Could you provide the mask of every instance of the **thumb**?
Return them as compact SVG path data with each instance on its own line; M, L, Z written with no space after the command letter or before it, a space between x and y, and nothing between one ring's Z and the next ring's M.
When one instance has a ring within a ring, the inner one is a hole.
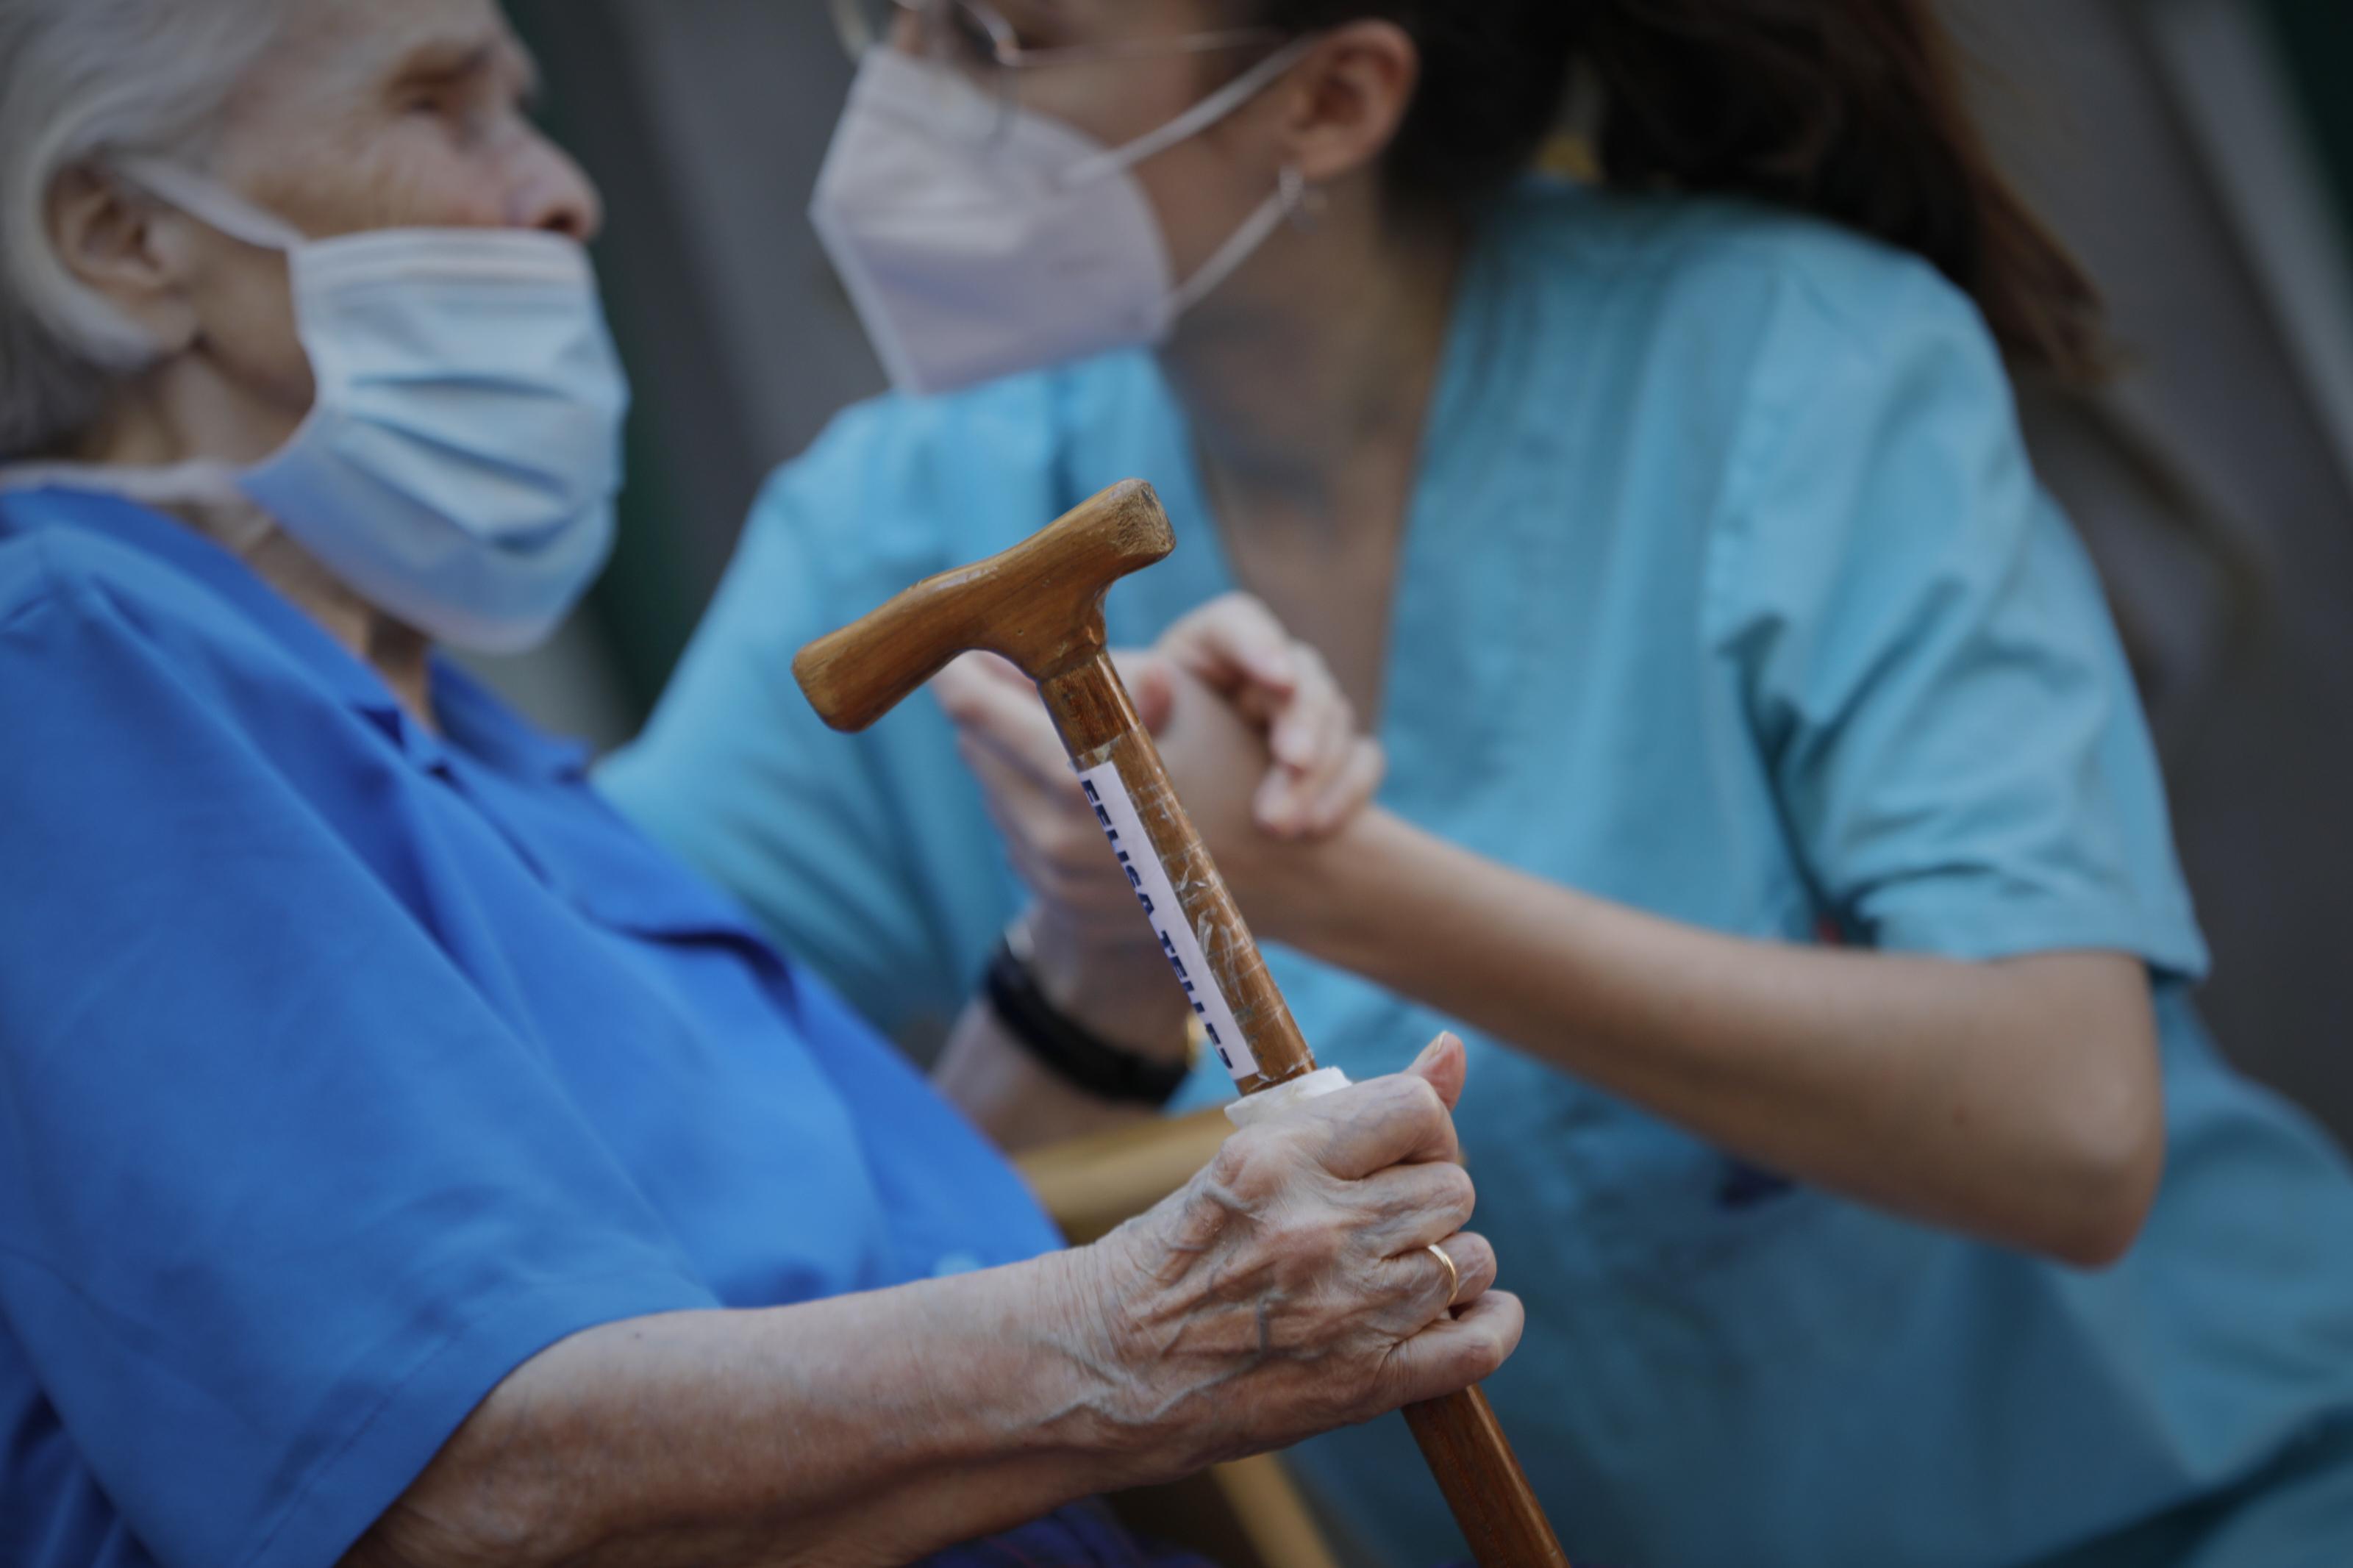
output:
M1441 1033L1407 1069L1408 1075L1420 1078L1430 1084L1451 1112L1457 1107L1467 1079L1467 1054L1461 1040L1451 1032Z

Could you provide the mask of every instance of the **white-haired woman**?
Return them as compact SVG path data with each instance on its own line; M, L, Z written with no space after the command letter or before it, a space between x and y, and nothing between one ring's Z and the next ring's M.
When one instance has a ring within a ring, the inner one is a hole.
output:
M1141 1562L1135 1548L1082 1499L1458 1388L1497 1366L1519 1331L1452 1155L1460 1047L1442 1040L1408 1074L1330 1098L1292 1124L1241 1136L1191 1188L1102 1245L1067 1253L977 1133L717 896L625 828L584 783L578 753L541 739L431 654L435 640L517 647L545 633L604 558L623 394L580 245L599 221L594 193L522 115L529 66L489 0L0 0L0 1561L20 1565L818 1562Z

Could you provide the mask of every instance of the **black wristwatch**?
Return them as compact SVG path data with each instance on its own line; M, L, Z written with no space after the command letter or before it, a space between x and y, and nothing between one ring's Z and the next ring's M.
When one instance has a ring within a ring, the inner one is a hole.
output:
M1191 1061L1171 1062L1147 1058L1105 1041L1059 1010L1046 998L1025 955L1017 952L1012 932L1000 941L984 975L983 991L998 1020L1008 1035L1041 1065L1074 1087L1102 1099L1158 1109L1166 1106L1191 1073Z

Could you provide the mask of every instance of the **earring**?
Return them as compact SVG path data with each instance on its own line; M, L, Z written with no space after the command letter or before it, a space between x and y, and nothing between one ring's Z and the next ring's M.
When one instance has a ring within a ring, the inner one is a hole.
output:
M1328 201L1321 189L1310 184L1296 164L1284 164L1279 174L1279 191L1283 213L1293 227L1302 231L1313 231L1325 208Z

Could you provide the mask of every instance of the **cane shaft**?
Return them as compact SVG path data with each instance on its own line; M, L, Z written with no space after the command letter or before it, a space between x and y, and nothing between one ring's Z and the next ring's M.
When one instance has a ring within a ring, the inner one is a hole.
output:
M1444 1397L1406 1407L1403 1415L1480 1568L1571 1568L1483 1392L1475 1386Z
M1083 773L1113 766L1181 909L1182 913L1258 1071L1237 1080L1241 1093L1251 1094L1315 1071L1316 1063L1208 851L1178 800L1159 755L1107 656L1096 655L1039 688L1074 763Z
M1268 971L1240 911L1173 789L1157 752L1108 658L1099 653L1040 681L1039 689L1070 754L1083 774L1113 766L1160 865L1258 1070L1237 1079L1241 1094L1254 1094L1315 1071L1315 1059ZM1475 1388L1408 1408L1405 1415L1480 1568L1568 1568L1567 1562L1484 1395Z
M988 560L925 580L858 623L802 648L793 670L815 709L833 728L857 731L875 721L958 654L975 648L1003 654L1036 681L1173 964L1246 1097L1297 1081L1317 1071L1314 1058L1265 966L1243 918L1176 796L1155 750L1107 657L1103 597L1113 582L1166 557L1176 546L1166 515L1148 484L1130 480L1089 500L1032 538ZM1485 1398L1473 1389L1408 1409L1409 1422L1481 1568L1568 1568Z

